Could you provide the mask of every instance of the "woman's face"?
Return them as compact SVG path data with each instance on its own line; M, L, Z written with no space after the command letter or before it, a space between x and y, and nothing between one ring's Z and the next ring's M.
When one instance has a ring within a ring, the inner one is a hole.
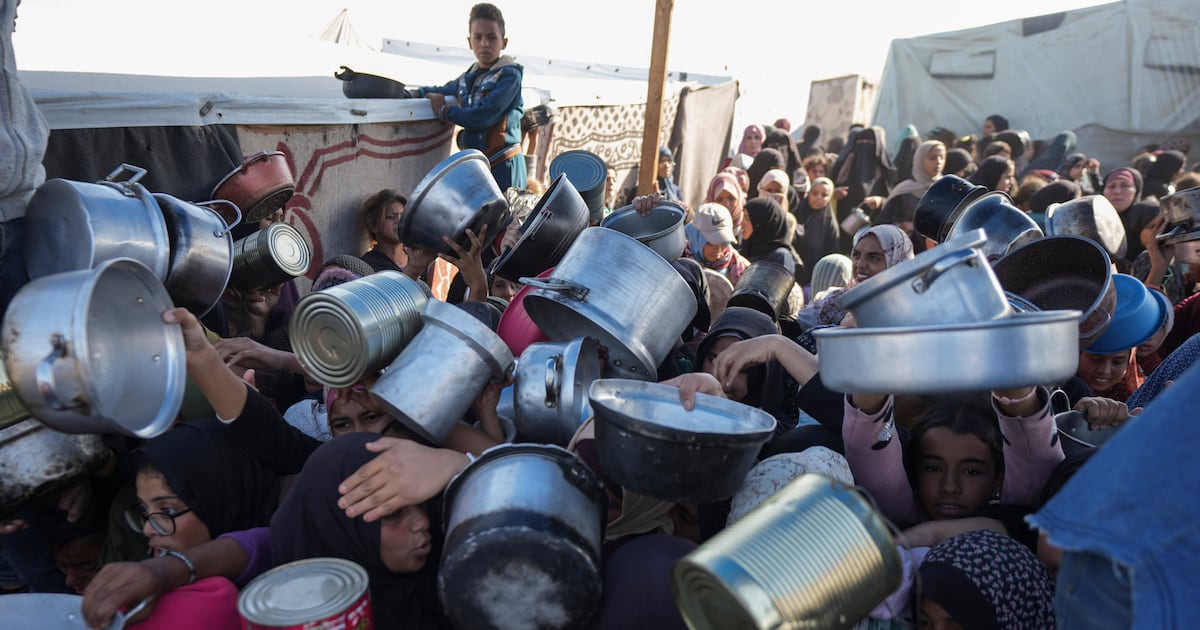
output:
M365 432L372 433L381 433L394 420L368 392L354 392L340 396L333 402L328 411L330 432L335 437L349 433Z
M1169 332L1165 324L1150 338L1135 348L1138 357L1146 357L1155 353L1161 346Z
M985 119L982 126L982 137L988 137L993 135L996 133L996 129L991 119Z
M986 507L992 496L1001 486L1002 479L997 469L997 464L987 444L977 435L956 433L946 426L928 429L921 437L918 448L920 454L915 472L917 499L926 514L933 520L960 518Z
M398 225L402 214L404 210L404 205L398 202L390 202L382 211L376 231L376 241L384 243L399 244L398 229Z
M1086 160L1079 160L1069 169L1068 174L1069 179L1073 181L1079 181L1083 176L1086 165Z
M736 206L737 198L732 192L722 189L716 196L714 200L717 203L725 207L732 214Z
M1010 162L1007 169L1000 177L997 182L996 190L1012 194L1015 182L1015 163Z
M807 195L807 201L810 209L817 210L823 209L829 202L832 191L827 184L822 183L811 187Z
M164 476L160 473L149 471L139 471L136 476L135 482L138 507L144 514L163 513L174 517L174 533L168 536L161 535L154 529L148 520L143 524L142 532L148 539L151 556L156 557L163 555L167 549L182 552L211 540L212 538L207 527L200 519L196 512L188 511L188 507L167 484ZM159 516L160 523L172 519Z
M724 257L729 248L728 244L717 244L706 242L702 250L702 255L705 261L710 263L714 263Z
M878 238L871 233L861 238L858 243L854 245L851 254L855 283L861 282L887 269L887 261Z
M759 190L760 194L780 194L784 193L782 184L778 181L772 180L773 181L765 182L759 185Z
M1128 368L1130 349L1108 354L1097 354L1086 352L1081 352L1077 372L1077 376L1086 383L1097 394L1103 394L1108 392L1123 379Z
M1103 191L1103 196L1111 202L1115 209L1119 212L1124 212L1134 203L1136 194L1136 185L1120 177L1111 177L1105 185Z
M924 171L928 177L935 178L941 174L945 164L946 154L946 149L942 146L936 146L926 153L923 163Z
M381 558L388 569L397 573L411 573L419 570L424 566L431 551L431 535L429 531L430 523L424 508L419 505L411 505L381 519Z
M670 158L662 157L658 164L658 177L663 179L670 178L673 172L673 162Z
M716 340L710 348L707 355L703 357L702 368L705 372L715 376L714 362L717 356L731 345L740 340L735 337L721 337ZM745 399L748 393L748 376L745 370L735 376L731 385L724 390L726 395L730 400L739 401Z
M751 126L744 129L743 141L747 150L751 152L756 153L762 149L763 142L764 138L762 133L757 127Z

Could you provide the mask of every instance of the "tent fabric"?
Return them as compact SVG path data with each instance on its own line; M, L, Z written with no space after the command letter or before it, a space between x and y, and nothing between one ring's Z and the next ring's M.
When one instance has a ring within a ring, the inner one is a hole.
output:
M1200 38L1195 37L1194 4L1186 0L1129 0L1061 13L1018 20L971 29L893 41L880 84L873 123L896 135L908 123L926 131L938 125L965 134L978 132L984 118L996 112L1009 118L1012 127L1029 131L1033 138L1049 138L1063 130L1090 127L1092 135L1103 139L1100 151L1084 143L1086 134L1080 134L1080 147L1106 164L1125 163L1140 146L1176 135L1200 135L1197 101L1200 97Z

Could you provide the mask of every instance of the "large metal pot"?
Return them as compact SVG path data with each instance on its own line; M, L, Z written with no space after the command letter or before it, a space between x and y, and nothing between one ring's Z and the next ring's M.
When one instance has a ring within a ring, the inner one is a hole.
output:
M772 261L760 260L750 265L741 276L725 306L741 306L757 310L776 320L789 308L788 299L795 284L794 276L785 267Z
M90 630L90 626L85 622L82 612L83 596L70 594L30 593L19 593L0 597L0 618L23 627L35 627L41 630ZM116 612L106 630L119 630L126 627L126 620L140 613L147 606L148 600L144 600L126 612Z
M261 151L244 158L243 162L223 177L213 189L212 198L228 200L240 208L246 222L256 222L269 216L283 207L295 193L295 183L285 155L279 151Z
M30 277L35 279L61 272L90 269L108 260L126 258L137 260L151 270L160 282L167 278L171 248L164 218L151 193L137 182L145 175L146 170L123 163L100 183L86 183L52 178L38 188L26 209L24 246L25 259Z
M590 212L590 216L594 216L604 205L604 199L608 170L607 163L599 156L587 150L572 150L556 155L549 165L549 172L552 179L564 174L569 179L574 187L578 191Z
M566 445L590 413L588 391L592 382L600 378L603 365L596 340L585 336L566 343L556 342L536 343L529 346L519 358L515 371L514 402L515 424L519 434L519 441Z
M1200 226L1200 187L1188 188L1163 197L1159 202L1166 219L1168 227L1183 225L1190 226Z
M695 407L689 411L681 406L678 387L624 379L601 379L591 384L590 397L595 419L596 446L601 468L606 477L635 492L663 500L693 503L707 503L727 499L733 495L756 460L760 449L773 434L776 420L765 411L723 398L701 394L695 394Z
M888 522L858 490L811 472L797 477L742 518L678 561L673 569L673 588L677 605L690 628L750 629L755 628L845 628L863 618L900 584L903 573L901 559Z
M822 382L832 391L873 393L918 394L981 391L1060 382L1074 374L1078 366L1079 348L1077 333L1079 311L1057 310L1032 313L1016 313L1011 316L983 323L883 328L830 328L813 331L817 342ZM894 357L903 357L903 367L897 367Z
M559 175L538 201L529 218L521 227L517 242L498 257L492 268L494 274L516 282L524 276L535 276L548 268L556 265L580 233L589 225L589 209L567 176Z
M1119 214L1108 199L1100 195L1090 195L1060 204L1052 204L1047 208L1046 219L1046 236L1077 235L1087 238L1101 245L1110 256L1121 258L1125 255L1127 248L1127 235Z
M471 244L465 232L469 228L477 235L485 223L494 234L499 229L501 219L508 209L508 204L491 173L489 162L481 151L468 149L456 153L440 162L418 183L400 220L398 231L401 242L429 251L453 255L453 250L441 239L444 235L468 250Z
M1159 236L1163 246L1173 246L1173 257L1176 263L1194 264L1200 264L1200 229L1184 230L1177 228L1168 234Z
M310 248L300 232L288 224L277 222L235 241L233 247L233 260L228 285L240 291L247 292L277 285L304 274L311 263Z
M658 254L633 238L611 229L594 227L583 231L550 276L544 279L522 277L521 282L536 288L523 299L527 312L544 334L554 341L565 341L586 336L595 337L607 350L606 375L647 380L656 379L657 369L698 309L693 292L675 269Z
M445 497L446 542L438 574L438 592L451 623L458 628L587 628L599 608L601 592L600 556L607 513L607 496L599 480L577 457L557 446L522 444L498 446L488 450L449 483Z
M966 207L954 222L947 236L951 240L963 234L979 229L984 229L988 238L981 248L982 252L989 263L993 264L1013 249L1044 236L1043 231L1032 218L1014 205L1008 194L1000 191L994 191L981 196Z
M970 203L989 192L986 187L976 185L960 177L953 175L944 175L931 185L918 202L914 218L914 226L919 233L939 243L945 240L954 222Z
M995 263L993 270L1003 290L1041 310L1063 309L1081 311L1078 332L1080 348L1084 349L1103 334L1109 325L1116 307L1116 295L1109 256L1099 244L1092 240L1079 236L1050 236L1015 249Z
M186 380L185 351L179 327L162 322L162 312L174 307L160 281L141 262L116 258L93 269L61 273L30 281L14 297L3 320L3 348L6 367L19 399L34 417L57 430L72 433L99 433L115 431L143 438L152 438L169 428L181 406Z
M488 382L505 380L513 368L513 357L503 340L476 318L462 309L436 300L428 300L422 315L422 328L370 389L386 408L409 429L434 444L441 445Z
M684 230L686 211L681 205L670 201L662 201L653 207L648 215L643 216L631 205L616 210L602 221L600 226L626 234L636 239L657 253L669 262L677 259L683 254L686 244L686 236Z
M384 98L403 99L412 98L404 83L388 78L377 75L357 72L346 66L340 66L340 70L333 75L342 82L342 88L344 95L348 98Z
M162 193L154 193L155 198L166 222L171 249L171 264L164 285L176 306L186 308L198 317L204 316L219 300L227 285L233 265L233 241L229 231L240 222L240 208L226 200L190 203ZM223 215L208 206L221 205L230 207L236 218L228 224Z
M316 381L331 387L347 387L357 382L364 376L387 366L421 330L421 315L429 298L419 283L399 272L382 271L339 285L309 293L297 303L289 322L290 338L295 352L301 364Z
M982 322L1004 317L1010 313L1009 305L995 276L979 248L988 240L983 230L974 230L885 270L849 289L836 300L840 307L853 313L859 327L866 328Z
M109 452L97 434L68 434L52 430L36 420L27 419L0 430L0 499L0 515L5 514L38 495L53 491L92 471L105 462Z

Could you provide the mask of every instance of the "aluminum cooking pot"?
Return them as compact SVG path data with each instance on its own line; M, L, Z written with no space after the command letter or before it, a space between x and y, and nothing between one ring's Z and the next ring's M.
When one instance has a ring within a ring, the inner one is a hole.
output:
M789 307L788 298L795 284L794 275L781 265L771 261L761 260L751 264L740 277L737 285L725 306L739 306L751 308L767 315L777 321Z
M1188 189L1181 190L1160 199L1160 206L1166 218L1168 227L1177 225L1200 226L1200 186Z
M589 225L589 210L583 199L566 176L559 175L538 201L526 222L522 225L517 242L498 257L492 268L492 273L515 282L526 276L535 276L548 268L556 265L580 233Z
M595 216L604 207L604 196L608 172L607 163L599 156L587 150L572 150L556 155L549 165L549 172L552 179L564 174L579 193L587 206L591 216Z
M1164 246L1173 246L1173 257L1176 263L1200 264L1200 229L1184 230L1177 228L1170 233L1158 236Z
M678 607L690 628L843 628L864 617L900 584L903 573L901 559L887 521L872 505L869 499L857 490L817 474L806 473L794 479L752 511L674 564L673 589Z
M422 313L429 298L420 283L399 272L385 270L342 284L307 294L297 303L289 322L290 338L297 358L314 380L331 387L347 387L356 383L366 375L386 367L420 331Z
M342 82L342 88L344 95L348 98L384 98L403 99L412 98L404 83L388 78L377 75L357 72L346 66L340 66L340 70L333 75Z
M601 467L606 477L635 492L663 500L693 503L708 503L728 499L738 490L746 474L756 461L760 449L773 434L776 420L765 411L723 398L701 394L695 394L695 407L689 411L680 405L678 388L662 384L622 379L600 379L591 384L590 399L595 418L596 448Z
M1011 312L1004 294L980 247L988 240L984 230L973 230L885 270L852 287L835 300L840 307L853 313L859 327L866 328L984 322L1007 316Z
M1012 200L1005 192L994 191L983 195L966 206L950 228L947 239L953 239L958 236L977 229L984 229L988 238L981 248L986 260L992 264L1013 249L1044 236L1042 229L1028 215L1013 204Z
M1058 434L1061 439L1064 452L1069 456L1075 452L1090 448L1098 448L1124 427L1127 422L1113 427L1099 428L1093 429L1088 420L1087 416L1084 412L1071 409L1068 396L1062 389L1056 389L1051 394L1050 402L1056 428Z
M228 285L243 292L272 287L304 274L310 265L311 257L310 249L302 234L293 227L284 223L276 222L236 241L233 246L233 262Z
M261 151L244 158L243 162L223 177L213 189L212 198L228 200L240 208L246 222L256 222L268 217L283 207L295 193L295 182L285 155L279 151Z
M565 343L559 342L536 343L529 346L520 357L515 370L514 405L515 424L519 434L519 441L566 445L590 413L588 391L592 382L600 378L603 365L597 340L585 336Z
M240 222L240 211L234 203L223 200L190 203L162 193L154 193L154 197L165 219L171 248L171 264L164 284L175 305L186 308L198 317L204 316L219 300L228 283L233 263L233 241L229 231ZM232 223L227 223L223 215L209 205L229 206L236 217Z
M503 340L471 314L450 304L429 299L422 314L422 328L370 389L388 411L409 429L436 445L441 445L487 383L506 380L513 367L513 357Z
M22 627L35 627L41 630L90 630L84 619L82 612L82 596L70 594L26 593L19 593L0 597L0 619L15 623ZM142 612L149 600L144 600L128 611L115 613L107 630L118 630L126 627L126 620Z
M695 315L698 307L693 292L675 269L658 254L630 236L601 226L583 230L550 276L544 279L522 277L521 282L535 289L524 298L524 305L530 317L550 340L566 341L585 336L595 337L608 351L605 375L654 381L659 365Z
M96 269L60 273L30 281L14 297L3 320L3 346L5 365L18 396L31 415L55 429L70 433L101 433L115 431L147 439L164 432L175 419L181 406L186 380L185 352L180 327L162 322L162 312L174 307L160 281L143 264L127 259L117 259L100 264Z
M601 592L600 556L607 513L607 495L598 479L583 462L561 447L547 445L517 444L492 447L449 482L445 494L446 545L437 574L439 596L454 628L588 628L599 607Z
M106 461L109 451L97 434L68 434L52 430L36 420L27 419L0 430L0 470L5 471L0 477L0 515L8 513L36 496L64 487L76 479L96 469Z
M491 173L489 162L482 152L472 149L467 149L453 154L438 164L418 183L400 220L398 231L400 242L434 252L453 255L453 251L441 239L445 235L465 249L471 249L466 232L467 227L477 234L485 223L494 235L499 230L501 221L509 206Z
M640 215L632 205L615 210L602 221L600 226L626 234L636 239L657 253L669 262L677 259L683 254L686 244L686 236L684 230L686 211L681 205L671 201L660 201L646 216Z
M1079 311L1056 310L1033 313L1016 313L1008 317L982 323L884 328L829 328L813 331L817 342L822 382L832 391L904 394L927 394L981 391L1060 382L1076 373L1079 357L1079 345L1077 337ZM899 370L889 358L904 357L904 366Z
M1081 314L1078 330L1080 348L1084 349L1101 336L1108 327L1116 307L1116 290L1113 282L1110 258L1101 246L1092 240L1079 236L1051 236L1027 244L1015 249L995 263L993 270L1001 286L1006 292L1028 304L1023 310L1051 310L1055 309L1078 310Z
M28 204L25 217L24 254L30 277L35 279L61 272L89 269L114 258L130 258L142 263L161 281L167 279L171 249L163 215L150 192L138 183L147 171L128 164L122 164L99 183L86 183L52 178L40 186Z
M1046 209L1046 236L1077 235L1094 241L1103 247L1110 256L1121 258L1125 255L1127 248L1127 237L1124 226L1117 211L1107 199L1101 195L1090 195L1060 204L1052 204Z
M960 177L953 175L944 175L932 184L918 202L914 218L914 226L919 233L939 243L946 240L949 231L960 213L972 202L988 192L986 187L976 185Z

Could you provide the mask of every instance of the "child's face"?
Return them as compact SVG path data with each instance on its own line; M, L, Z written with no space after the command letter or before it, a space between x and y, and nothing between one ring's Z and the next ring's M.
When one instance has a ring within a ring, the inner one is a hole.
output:
M420 570L424 565L431 551L431 536L429 530L430 522L423 507L419 505L409 505L394 513L384 517L381 521L381 558L388 569L397 573L410 573Z
M1130 351L1125 350L1114 353L1106 354L1096 354L1088 352L1081 352L1077 372L1077 376L1087 384L1096 394L1103 394L1108 392L1123 379L1128 368Z
M480 67L486 69L494 65L507 45L507 39L504 35L498 22L488 19L476 19L470 23L470 34L468 38L468 43L475 56Z
M919 503L927 515L934 520L960 518L985 507L994 493L1001 487L1002 479L991 451L982 439L973 434L959 434L946 427L935 427L922 434L918 447L920 454L916 470L916 491Z

